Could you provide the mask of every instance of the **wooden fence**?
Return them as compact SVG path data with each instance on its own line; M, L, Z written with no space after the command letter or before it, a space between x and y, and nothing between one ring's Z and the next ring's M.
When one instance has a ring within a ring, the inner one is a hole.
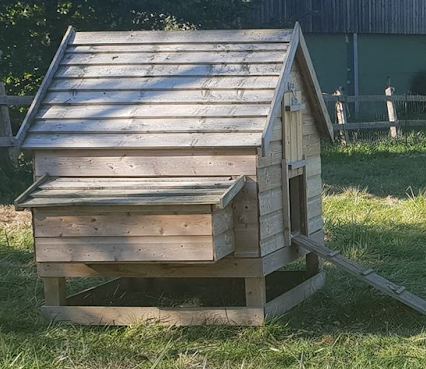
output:
M351 96L344 95L339 89L332 95L324 95L325 103L334 103L333 109L328 108L331 114L334 109L336 124L333 125L334 130L343 142L348 139L348 131L360 131L370 129L389 129L390 136L396 137L403 128L409 128L426 126L426 96L418 95L394 95L394 87L388 87L385 91L385 95L373 95ZM347 113L350 109L351 103L354 107L353 111L358 112L360 103L375 103L382 107L386 113L386 120L378 120L360 121L355 113L355 122L348 122ZM421 103L423 113L421 119L413 119L409 117L416 114L410 114L410 108L412 103ZM399 120L396 105L402 103L406 108L405 117Z
M17 157L17 154L14 149L15 148L13 134L13 130L12 123L10 118L9 109L10 106L30 106L33 100L34 96L12 96L6 95L5 86L3 82L0 82L0 148L2 156L7 155L12 161L16 161Z

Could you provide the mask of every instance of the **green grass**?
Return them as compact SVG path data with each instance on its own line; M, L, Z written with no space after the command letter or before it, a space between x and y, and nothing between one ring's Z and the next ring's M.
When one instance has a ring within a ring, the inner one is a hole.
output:
M3 224L0 231L0 368L186 368L361 368L424 368L426 360L426 318L388 297L384 296L329 264L325 265L327 276L326 288L309 300L280 319L258 328L218 327L190 327L182 328L143 324L126 328L84 327L49 323L40 317L38 308L42 303L42 286L37 277L33 260L31 232L27 219L22 212L17 220L3 208ZM407 140L361 143L345 148L326 146L323 151L323 169L325 185L324 207L328 245L332 248L342 249L345 255L379 271L385 276L426 298L426 169L426 139L421 136L410 136Z

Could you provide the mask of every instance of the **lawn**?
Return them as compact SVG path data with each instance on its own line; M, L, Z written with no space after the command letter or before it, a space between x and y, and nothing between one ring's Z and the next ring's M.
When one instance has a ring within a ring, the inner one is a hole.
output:
M37 278L33 260L30 221L28 213L16 213L8 207L1 207L0 216L0 368L124 368L128 369L147 368L269 368L424 368L426 364L426 318L388 297L383 295L326 263L327 281L326 288L309 300L280 319L259 328L215 327L163 327L153 324L142 324L127 328L85 327L49 323L39 316L38 308L42 303L42 284ZM393 281L404 285L426 299L426 160L426 137L414 135L399 141L386 141L356 144L345 148L326 146L323 150L324 206L327 242L331 248L343 250L345 255L378 271ZM22 177L27 178L27 171L23 169ZM10 198L13 194L5 194L3 198ZM0 172L4 179L10 176Z

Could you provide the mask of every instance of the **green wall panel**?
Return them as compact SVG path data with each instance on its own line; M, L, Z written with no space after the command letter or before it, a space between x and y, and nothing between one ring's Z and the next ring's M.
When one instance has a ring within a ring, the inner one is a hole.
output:
M359 62L359 88L360 94L382 94L387 83L388 77L390 77L391 83L396 89L397 93L409 93L413 77L418 73L424 71L426 74L426 36L400 35L386 35L360 34L358 38ZM339 86L344 86L346 93L353 94L353 39L351 34L347 36L342 34L331 35L307 34L306 39L321 86L323 92L332 93Z

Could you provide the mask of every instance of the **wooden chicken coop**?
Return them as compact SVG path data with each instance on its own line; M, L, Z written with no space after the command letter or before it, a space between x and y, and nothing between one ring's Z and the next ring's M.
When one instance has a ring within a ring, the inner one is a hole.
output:
M300 27L290 30L76 32L69 27L15 141L34 155L34 184L16 200L16 209L32 209L36 263L45 288L44 313L53 319L84 324L126 325L145 319L158 320L165 324L220 324L257 325L290 309L322 287L324 280L319 258L291 241L297 235L304 235L319 243L324 242L321 195L320 138L332 138L332 128ZM181 283L187 291L201 282L208 284L209 293L225 279L230 295L235 285L242 287L243 302L235 305L161 306L120 305L120 297L139 291L178 289ZM66 292L66 278L110 278L107 282L70 296ZM306 256L306 270L294 272L279 270Z

